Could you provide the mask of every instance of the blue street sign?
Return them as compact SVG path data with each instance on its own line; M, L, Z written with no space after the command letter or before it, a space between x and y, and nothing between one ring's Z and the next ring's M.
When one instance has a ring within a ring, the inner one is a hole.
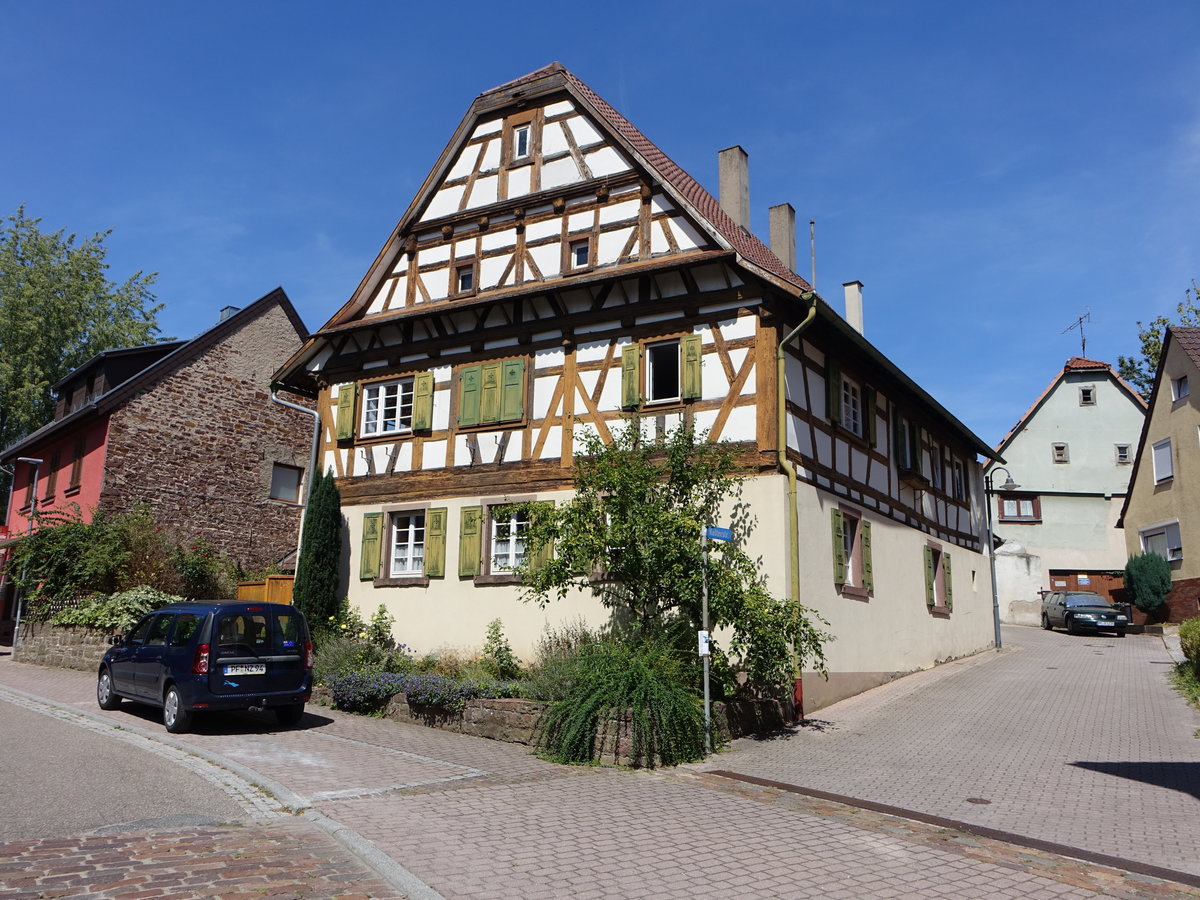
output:
M714 526L705 526L705 534L709 539L729 542L733 540L733 534L731 528L726 528Z

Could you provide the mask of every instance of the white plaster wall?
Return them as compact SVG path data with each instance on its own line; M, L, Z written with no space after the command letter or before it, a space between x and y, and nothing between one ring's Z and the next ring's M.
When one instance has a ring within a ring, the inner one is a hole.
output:
M996 554L997 603L1002 623L1035 626L1040 624L1040 589L1049 588L1047 569L1041 557L1025 552L1020 544L1001 545Z

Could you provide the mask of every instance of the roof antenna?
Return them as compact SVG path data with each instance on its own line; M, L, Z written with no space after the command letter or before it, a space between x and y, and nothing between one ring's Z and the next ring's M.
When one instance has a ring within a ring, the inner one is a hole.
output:
M1064 334L1076 328L1080 329L1081 345L1081 357L1086 358L1086 336L1084 328L1084 323L1091 320L1090 308L1086 308L1088 311L1078 317L1074 322L1060 333Z
M815 245L815 219L810 219L810 248L811 274L810 285L813 291L816 292Z

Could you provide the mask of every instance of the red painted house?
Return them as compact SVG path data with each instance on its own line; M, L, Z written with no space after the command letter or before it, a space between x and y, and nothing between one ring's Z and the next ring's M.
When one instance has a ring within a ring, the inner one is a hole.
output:
M102 352L52 387L57 399L53 421L0 452L0 463L14 472L4 527L10 540L28 531L33 510L71 510L89 521L97 508L120 513L142 504L150 507L159 522L202 535L218 550L249 570L278 563L294 550L300 518L302 490L310 464L313 419L306 414L271 401L269 377L304 341L308 332L283 290L278 288L245 308L227 307L218 323L190 341L177 341ZM5 573L0 575L0 637L11 631L15 601Z

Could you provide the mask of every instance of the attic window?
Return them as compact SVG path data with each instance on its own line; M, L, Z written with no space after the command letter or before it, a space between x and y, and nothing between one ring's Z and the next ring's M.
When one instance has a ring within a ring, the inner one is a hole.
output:
M1185 398L1190 395L1190 389L1187 375L1183 375L1178 378L1172 379L1172 400L1177 401Z
M1090 385L1079 387L1079 406L1093 406L1096 402L1095 387Z
M1120 465L1126 465L1132 463L1132 449L1130 444L1115 444L1115 449L1116 463Z
M531 125L525 124L514 127L512 134L512 160L516 161L529 158L531 154Z
M587 239L583 239L572 242L569 247L569 268L575 270L587 268L591 263L591 252L590 241Z
M1067 443L1061 443L1057 442L1052 444L1053 461L1056 463L1069 463L1069 448Z
M454 266L453 270L451 289L452 295L459 296L473 294L477 288L477 266L474 260L461 261Z

